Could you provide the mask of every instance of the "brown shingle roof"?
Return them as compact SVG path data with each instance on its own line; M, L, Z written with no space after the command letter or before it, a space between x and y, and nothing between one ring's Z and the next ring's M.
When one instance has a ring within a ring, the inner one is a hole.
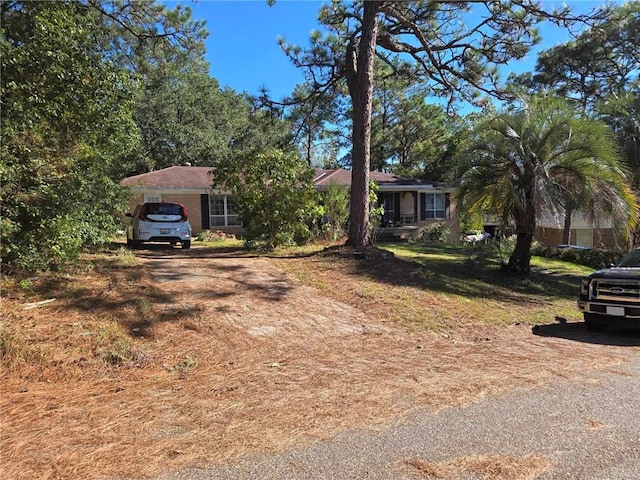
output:
M212 177L208 174L214 167L176 166L126 178L121 181L122 185L133 187L160 188L168 189L173 188L202 189L206 190L212 187ZM370 178L382 187L420 186L428 188L439 185L436 183L423 180L409 179L382 172L370 172ZM314 185L318 187L325 187L332 183L343 186L351 186L351 171L343 169L315 169Z
M369 178L374 181L380 186L422 186L427 187L440 185L436 183L424 180L406 178L384 172L372 171ZM351 171L343 169L331 170L316 169L316 178L313 185L320 186L327 186L332 183L343 186L351 186Z
M122 185L134 187L163 188L178 188L209 189L212 185L212 179L209 173L213 167L179 166L173 166L164 169L155 171L126 178L120 182Z

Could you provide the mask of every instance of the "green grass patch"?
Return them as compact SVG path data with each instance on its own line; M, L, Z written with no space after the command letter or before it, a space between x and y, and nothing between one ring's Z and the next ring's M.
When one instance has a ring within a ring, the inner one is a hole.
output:
M423 245L396 243L377 245L394 253L395 259L379 259L361 260L319 255L305 258L300 249L289 252L288 258L298 259L294 262L278 261L278 265L293 274L304 283L322 288L325 293L349 304L356 305L371 315L402 323L417 329L446 330L476 323L491 325L554 323L559 317L572 321L578 321L582 318L576 306L581 277L591 272L590 268L556 259L532 257L531 272L525 276L512 273L501 268L501 264L508 260L508 255L491 244L470 246L442 245Z
M448 310L463 312L468 316L490 324L512 323L521 320L527 323L544 323L557 317L579 317L575 304L582 276L589 274L593 269L559 260L532 256L530 273L525 277L500 270L501 262L506 261L507 256L492 245L467 246L388 244L383 246L399 258L418 263L423 267L419 272L421 288L430 290L439 295L447 295Z
M211 239L207 239L207 237L203 237L203 240L197 240L199 245L202 245L213 249L228 250L241 250L245 249L244 243L241 239L233 238L228 238L224 239L215 237Z

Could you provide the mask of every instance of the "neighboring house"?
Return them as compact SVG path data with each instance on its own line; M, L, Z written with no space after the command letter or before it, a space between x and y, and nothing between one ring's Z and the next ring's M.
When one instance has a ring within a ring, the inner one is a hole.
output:
M595 224L577 211L572 217L570 235L568 244L573 245L594 248L608 248L615 249L621 247L616 242L616 236L611 219L604 219ZM548 214L538 219L534 236L534 240L546 246L555 246L563 244L564 217L562 211L556 216ZM496 216L484 215L484 229L494 235L498 232L505 233L500 221ZM506 231L512 234L513 226Z
M604 248L617 248L616 241L616 236L611 219L604 219L595 224L581 214L576 212L572 218L569 241L568 244L587 247ZM564 218L554 218L550 215L539 220L534 237L538 242L548 246L552 246L563 244L563 232Z
M218 230L230 233L242 233L242 224L237 212L236 206L228 192L212 185L211 167L176 166L123 179L121 184L130 188L129 212L139 203L164 201L182 203L187 209L194 234L207 229ZM370 178L379 186L378 195L379 201L384 207L384 217L380 229L401 238L415 237L424 228L443 224L451 231L450 240L454 242L460 240L459 219L452 197L453 188L439 183L404 178L380 172L370 172ZM331 183L348 188L351 184L351 172L343 169L329 170L317 168L314 180L314 187L319 191L325 191Z

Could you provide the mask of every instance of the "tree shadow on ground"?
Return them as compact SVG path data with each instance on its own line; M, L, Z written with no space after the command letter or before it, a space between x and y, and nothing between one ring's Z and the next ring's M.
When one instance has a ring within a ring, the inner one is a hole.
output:
M132 250L136 256L147 257L160 251L166 254L174 257L195 258L200 258L204 259L211 258L299 258L315 256L318 252L295 252L287 254L282 254L274 253L270 250L259 250L248 248L244 246L210 245L194 245L189 249L183 249L179 246L173 246L169 244L153 243L149 243Z
M352 272L356 275L364 275L373 280L396 286L408 286L441 293L464 296L470 298L490 298L509 303L521 303L523 296L528 296L527 301L531 303L550 297L566 299L578 298L581 276L564 273L551 273L534 269L527 275L516 274L500 268L500 264L478 255L471 255L459 260L429 258L422 263L401 259L396 257L371 260L350 260Z
M621 346L629 346L631 347L640 346L640 330L619 329L612 327L608 330L602 331L598 331L589 329L584 322L569 322L565 323L560 323L541 325L535 325L532 329L532 333L537 336L560 338L578 342L602 345Z

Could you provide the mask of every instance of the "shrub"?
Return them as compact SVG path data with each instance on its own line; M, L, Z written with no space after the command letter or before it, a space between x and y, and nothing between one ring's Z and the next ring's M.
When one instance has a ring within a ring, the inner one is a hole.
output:
M310 226L315 224L323 212L318 200L318 196L313 187L313 170L301 160L297 152L272 147L253 151L220 163L215 174L215 181L229 189L237 204L238 212L243 220L245 244L250 247L270 249L277 247L304 243L310 239L311 233Z
M600 269L605 267L610 264L615 263L620 259L623 254L622 252L613 250L591 249L560 248L534 244L531 251L533 255L549 258L553 258L590 267L596 269Z
M223 242L227 240L235 240L236 236L233 234L227 233L217 230L214 231L210 230L204 230L198 234L195 241L214 243Z
M331 240L335 241L345 235L349 216L349 192L347 188L338 185L334 183L330 183L326 192L322 193L322 201L323 213L318 230L315 234L318 237L327 240Z
M426 227L421 230L419 235L416 240L416 243L430 244L441 243L446 243L450 235L450 229L443 225L439 224L432 227Z

